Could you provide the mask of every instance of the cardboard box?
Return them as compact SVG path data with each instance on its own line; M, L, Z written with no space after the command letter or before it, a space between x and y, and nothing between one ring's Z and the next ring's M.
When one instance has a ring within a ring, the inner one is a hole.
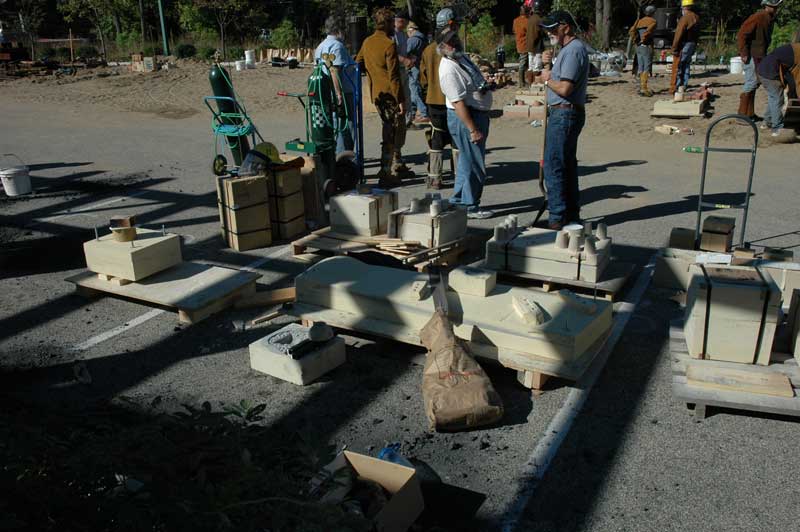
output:
M276 239L285 240L291 239L305 232L307 230L305 216L301 216L295 219L285 222L273 222L272 225L273 234Z
M111 234L85 242L83 246L87 267L91 271L131 281L138 281L182 262L180 236L173 234L163 235L161 231L138 228L136 241L128 242L117 242Z
M676 248L680 249L693 250L695 246L695 232L693 229L683 228L673 228L670 234L668 246L670 248Z
M693 265L690 269L693 275L687 294L684 330L690 357L750 364L769 365L775 333L781 312L781 292L768 273L751 267Z
M268 195L267 178L263 176L237 178L229 177L221 177L217 179L218 202L223 236L227 244L232 248L238 251L244 251L269 246L272 242L272 236Z
M353 193L334 196L329 200L331 229L336 232L370 236L387 233L389 214L397 208L397 192L385 191L375 189L371 194L359 194Z
M329 478L335 473L349 464L357 475L380 484L391 496L386 504L373 519L375 529L379 532L406 532L420 515L424 509L424 502L419 479L415 469L346 450L341 453L329 464L324 467L322 474L318 474L312 481L312 485L317 482L318 477Z
M733 233L735 226L735 218L711 215L705 218L702 225L702 232L725 234Z
M722 233L703 232L701 235L700 249L706 251L721 252L725 253L730 252L733 240L733 233L722 234Z
M304 217L305 212L303 195L301 189L292 194L287 196L278 196L270 195L269 201L270 203L270 218L273 223L279 222L284 223L300 218Z

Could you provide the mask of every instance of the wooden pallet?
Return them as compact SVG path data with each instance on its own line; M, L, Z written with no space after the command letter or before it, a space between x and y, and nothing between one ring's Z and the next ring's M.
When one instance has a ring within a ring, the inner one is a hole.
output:
M352 235L335 232L328 227L316 231L292 243L293 255L297 256L306 252L310 248L318 251L336 255L355 256L364 252L374 252L403 261L411 255L428 249L417 243L404 242L400 239L394 238L389 238L384 235L368 236ZM418 262L410 266L420 271L433 264L438 265L454 265L466 248L467 239L465 237L456 243L451 243L447 250L429 259Z
M76 290L82 296L91 298L107 295L166 309L177 313L180 323L196 323L231 306L238 298L254 294L256 289L256 281L261 274L193 262L184 262L179 265L139 281L121 285L108 280L100 279L97 274L88 270L66 279L66 281L75 284Z
M567 362L562 362L543 357L499 348L495 346L476 342L467 342L472 354L476 357L496 362L503 366L517 371L519 382L537 393L543 391L546 381L552 377L574 382L578 381L595 359L605 344L609 335L605 334L596 341L579 359ZM360 333L389 339L416 346L422 346L418 330L411 330L402 325L334 310L303 304L295 304L286 312L300 319L304 325L309 326L319 320L329 325L356 334Z
M515 286L521 286L531 288L540 288L546 292L551 292L566 288L580 294L599 297L609 301L614 301L618 299L636 267L634 263L621 262L612 260L604 272L602 281L595 283L585 281L560 278L548 276L501 270L497 272L498 282ZM483 267L483 260L472 265L478 268Z
M800 368L791 354L773 352L769 366L748 365L737 363L695 359L690 357L687 349L682 319L671 322L669 344L672 362L672 387L674 396L694 409L695 419L699 422L706 418L708 407L715 407L793 416L800 416ZM782 387L773 392L765 389L765 393L754 393L735 389L730 382L721 387L717 386L695 385L687 380L687 369L693 367L702 367L706 374L719 377L719 381L724 381L727 373L746 370L766 381L776 379L785 381L787 377L793 392L792 398L783 393Z

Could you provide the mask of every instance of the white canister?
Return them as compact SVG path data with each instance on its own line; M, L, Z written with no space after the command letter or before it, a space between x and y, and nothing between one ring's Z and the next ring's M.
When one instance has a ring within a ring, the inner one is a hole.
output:
M730 60L730 74L743 74L743 69L744 63L741 57L732 57Z

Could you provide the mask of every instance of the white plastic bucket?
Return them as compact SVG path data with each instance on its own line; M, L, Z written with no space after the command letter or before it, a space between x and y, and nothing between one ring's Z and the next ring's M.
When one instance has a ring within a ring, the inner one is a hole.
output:
M12 156L19 160L22 164L13 166L0 168L0 180L7 196L15 196L28 194L32 192L32 187L29 173L29 169L20 158L13 154L4 154L4 157Z
M245 60L247 68L255 68L256 59L255 56L255 50L245 50Z
M235 65L236 71L242 71L246 69L246 62L242 60L237 60L236 62L235 60Z
M741 57L732 57L730 60L730 74L743 74L743 67L744 63Z

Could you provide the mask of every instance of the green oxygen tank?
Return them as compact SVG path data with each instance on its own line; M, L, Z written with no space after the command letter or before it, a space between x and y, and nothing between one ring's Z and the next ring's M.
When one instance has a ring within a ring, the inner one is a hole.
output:
M209 72L209 80L214 96L219 97L228 97L235 100L235 94L229 73L219 63L214 63ZM240 166L245 156L250 150L249 142L246 136L226 136L228 146L234 159L235 166ZM238 113L236 106L233 102L225 100L218 100L217 105L220 113ZM226 123L234 125L240 125L242 121L238 118L225 117L223 119Z
M328 72L323 69L322 64L318 64L314 69L308 79L308 96L310 131L311 140L315 145L317 158L319 163L316 167L316 173L319 184L323 190L331 183L335 182L336 148L336 139L333 121L334 103L334 92L332 80Z

